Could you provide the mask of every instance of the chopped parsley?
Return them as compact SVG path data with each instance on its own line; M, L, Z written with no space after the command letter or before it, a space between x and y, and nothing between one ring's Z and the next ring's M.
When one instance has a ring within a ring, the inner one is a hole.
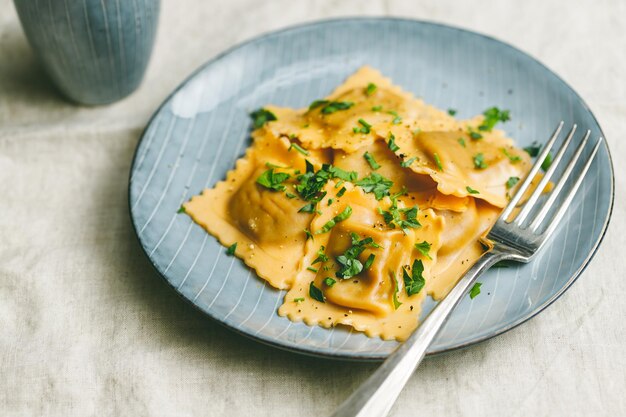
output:
M233 256L235 253L237 246L237 242L234 243L227 248L226 254L229 256Z
M331 287L336 283L336 280L330 277L326 277L323 281L323 282L326 286Z
M479 194L479 191L478 191L474 189L469 186L467 186L466 189L468 193L473 194Z
M429 254L430 248L431 250L431 244L428 242L424 241L420 243L416 243L414 246L417 251L422 255L432 260L431 256Z
M320 112L325 115L334 113L337 111L346 110L352 107L355 104L352 102L343 102L323 100L315 100L309 107L309 111L319 107L321 107Z
M373 156L366 151L363 156L373 170L376 170L380 168L381 167L377 162Z
M361 187L366 193L374 193L376 200L381 200L384 196L388 196L390 189L393 185L393 182L390 180L385 178L379 174L373 172L368 176L361 179L355 182L356 185Z
M337 197L342 197L346 191L346 188L344 187L342 187L337 194Z
M317 252L318 257L311 263L314 264L322 262L322 263L328 261L329 259L327 255L325 255L325 246L323 245L322 244Z
M479 133L475 131L470 128L468 133L471 139L474 140L479 140L483 138L482 134Z
M311 213L317 212L316 211L316 203L314 202L307 204L298 210L298 212Z
M389 148L392 152L395 152L399 150L400 149L398 145L395 142L395 137L391 132L387 143Z
M256 182L260 185L268 189L276 191L281 191L285 190L285 185L281 184L290 178L290 175L286 173L275 173L274 168L270 168L270 169L264 172L257 178Z
M260 128L268 122L277 120L277 117L271 112L264 108L260 108L250 114L253 121L253 127L256 129Z
M547 171L551 165L553 161L553 157L552 152L549 152L543 162L541 166L542 170Z
M465 138L458 138L457 140L460 145L465 148L466 147L466 143L464 139Z
M471 289L469 293L471 299L473 299L481 293L481 289L482 283L478 282L476 282Z
M384 211L379 208L379 211L388 227L392 228L398 227L402 229L405 234L408 234L408 228L418 228L422 226L417 219L418 207L416 206L409 208L397 208L397 202L396 198L392 198L392 204L388 211Z
M515 163L514 164L519 162L522 160L520 156L518 155L512 155L512 154L508 152L506 148L503 148L501 149L504 155L509 159L511 163Z
M304 301L305 299L302 297L298 297L300 298L294 298L294 300L292 300L296 303L299 303Z
M336 224L349 218L352 213L352 209L350 206L346 206L344 210L332 219L325 223L320 230L315 233L317 234L326 233L332 229Z
M411 296L420 292L425 285L425 279L423 276L424 267L421 260L414 260L411 269L411 274L403 266L403 278L405 286L405 290L408 296Z
M288 149L288 151L291 151L292 148L296 149L297 151L306 156L308 156L310 152L303 148L299 145L295 143L291 143Z
M523 148L524 151L528 153L531 157L537 157L540 151L541 147L537 142L533 142L530 146Z
M447 111L447 113L451 116L455 116L457 112L457 110L450 108Z
M396 111L391 110L387 112L387 113L395 117L394 118L392 121L392 125L397 125L401 123L402 121L402 119Z
M290 199L293 199L297 197L296 195L288 192L284 194L286 195L285 196Z
M398 309L402 304L398 299L399 285L398 281L396 277L395 273L391 272L391 276L393 280L394 284L394 288L393 299L394 309Z
M497 107L491 107L483 112L484 119L478 129L482 131L491 131L495 125L499 122L505 122L510 120L510 114L509 110L501 110Z
M369 83L366 88L365 90L365 94L368 96L371 96L376 91L377 87L374 83Z
M182 204L179 209L178 208L177 213L186 213L186 210L184 206Z
M363 265L363 269L368 270L366 269L370 269L375 259L375 255L374 254L370 254L366 260L365 264Z
M305 268L308 270L312 272L317 273L318 271L317 269L309 266L310 267Z
M481 153L477 153L479 154L474 155L473 159L474 167L477 169L484 169L488 167L488 165L484 160L484 155Z
M333 204L332 203L334 202L334 199L330 198L329 197L327 205L329 206Z
M364 266L358 258L367 247L379 248L380 246L373 241L373 238L369 237L359 240L359 236L354 233L351 233L351 247L346 250L343 254L335 258L340 266L340 269L335 274L337 278L347 279L359 274L364 268ZM370 263L370 267L373 260L373 258ZM370 258L368 257L367 265Z
M314 236L313 235L310 231L311 230L305 229L304 230L304 231L306 235L306 240L310 239L314 240Z
M414 157L407 160L405 160L400 163L401 167L403 167L405 168L410 166L417 158L418 157Z
M307 160L307 172L298 176L297 179L300 182L295 186L296 190L305 201L318 202L327 194L321 190L325 186L329 179L338 178L345 181L355 181L357 178L357 173L353 171L348 172L328 164L322 165L321 169L315 172L312 165Z
M436 165L439 171L443 171L443 167L440 159L437 153L434 153L433 156Z
M358 126L353 128L353 132L356 133L369 134L372 126L363 119L361 117L359 120L358 118L358 123L362 126L358 127Z
M320 302L325 303L325 298L322 291L318 288L315 285L313 281L311 281L309 288L309 294L311 298Z
M378 106L374 106L370 109L373 110L371 111L378 112L382 110L382 106L380 105L376 105Z
M510 176L506 183L506 188L509 189L513 188L519 181L521 179L518 177L512 176L511 178Z

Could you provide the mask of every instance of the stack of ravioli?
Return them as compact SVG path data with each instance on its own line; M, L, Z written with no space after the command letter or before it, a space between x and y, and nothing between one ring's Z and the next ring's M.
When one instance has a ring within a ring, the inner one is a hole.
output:
M184 203L185 212L275 288L289 290L278 313L292 320L329 327L341 324L383 339L406 339L417 326L421 303L426 295L441 300L483 251L479 240L495 220L517 184L530 170L530 157L493 125L508 118L508 113L493 108L472 119L461 121L400 89L374 69L362 67L325 99L316 100L305 110L268 106L254 113L253 143L221 183Z

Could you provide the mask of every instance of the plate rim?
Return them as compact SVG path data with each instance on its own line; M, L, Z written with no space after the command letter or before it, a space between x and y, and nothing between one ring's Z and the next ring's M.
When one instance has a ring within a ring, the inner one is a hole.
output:
M610 198L608 211L598 238L578 269L571 276L563 286L544 302L528 314L521 317L512 323L471 341L454 344L447 348L425 353L430 357L468 348L510 331L535 317L551 305L567 291L585 270L596 254L606 234L613 212L615 197L615 178L612 155L606 137L598 120L585 101L572 86L534 56L500 39L473 30L434 21L390 16L375 16L371 17L353 16L319 19L287 26L262 33L232 45L203 63L186 77L168 94L154 111L148 120L135 147L129 171L127 197L129 214L133 231L142 251L156 272L174 292L196 310L233 332L260 343L286 351L313 357L337 360L365 362L381 362L389 355L365 355L357 353L317 351L300 347L296 344L287 344L283 341L262 335L248 333L233 326L205 310L181 293L161 272L144 246L132 210L131 188L133 174L137 160L139 149L146 136L147 131L161 111L183 87L206 68L217 63L235 51L248 45L265 40L270 37L313 27L346 22L368 23L399 22L436 27L480 37L487 41L496 43L527 57L553 76L557 81L577 98L599 128L600 135L604 140L609 162L610 180Z

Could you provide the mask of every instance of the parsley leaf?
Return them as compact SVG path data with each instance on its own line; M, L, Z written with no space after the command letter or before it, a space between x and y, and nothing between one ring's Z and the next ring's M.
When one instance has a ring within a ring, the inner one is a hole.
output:
M475 131L470 128L468 133L471 139L474 140L479 140L483 138L482 134L479 133Z
M434 153L433 156L436 165L439 171L443 171L443 167L440 159L437 153Z
M479 154L474 155L473 159L474 167L477 169L484 169L488 167L488 165L484 160L484 155L481 153L477 153Z
M382 106L380 105L376 105L378 106L374 106L370 109L373 110L371 111L378 112L382 110Z
M455 116L457 112L457 110L450 108L447 111L447 113L451 116Z
M358 118L358 123L362 126L360 127L354 127L352 132L356 133L369 134L372 126L363 119L361 117L359 120Z
M179 209L178 208L177 213L186 213L186 210L184 206L182 204Z
M551 165L553 161L553 156L551 150L547 155L542 164L541 167L543 171L547 171Z
M288 149L288 151L291 151L292 148L296 149L297 151L306 156L308 156L310 152L303 148L299 145L295 143L291 143Z
M347 188L343 187L338 191L337 196L338 197L342 197L346 191L346 189Z
M328 261L329 259L327 255L325 255L325 246L323 245L322 244L317 252L318 257L311 263L314 264L315 264L319 262L323 262L321 263Z
M466 147L466 143L464 139L465 138L458 138L457 140L460 145L465 148Z
M510 120L510 114L509 110L501 110L497 107L491 107L483 112L484 117L485 117L478 129L482 131L491 131L495 125L499 122L505 122Z
M401 123L402 121L402 119L396 111L390 110L391 111L387 111L387 113L392 115L395 118L391 121L393 125L397 125Z
M263 126L268 122L277 120L275 114L263 108L261 108L249 114L253 121L253 128L257 129Z
M541 147L541 145L536 142L533 142L530 146L523 148L524 151L528 153L531 157L537 157L540 151Z
M480 289L482 285L482 283L476 282L471 289L469 293L471 299L473 299L481 293L481 291Z
M400 163L401 167L405 167L404 168L411 166L410 165L418 158L414 157L407 160L405 160Z
M398 309L402 304L397 298L399 290L399 284L396 277L395 273L392 272L391 275L394 282L394 288L393 299L394 309Z
M467 186L466 189L468 193L473 194L479 194L479 191L478 191L474 189L469 186Z
M295 298L292 300L296 303L299 303L304 301L305 299L302 297L297 297L299 298Z
M341 110L346 110L352 107L355 104L352 102L343 102L323 100L314 100L309 107L309 111L314 109L318 107L322 107L321 108L320 112L325 115L334 113Z
M314 236L313 235L310 231L311 230L305 229L304 230L304 231L306 235L306 240L310 239L314 240Z
M298 212L311 213L317 212L316 211L316 203L312 202L307 204L298 210Z
M520 156L518 155L512 155L512 154L508 152L506 148L503 148L501 149L503 153L510 161L510 162L514 164L521 161L522 160Z
M325 223L320 230L315 233L317 234L326 233L332 229L336 224L349 218L352 213L352 209L350 206L346 206L344 210L332 219Z
M373 170L376 170L380 168L380 166L377 162L373 156L366 151L363 156Z
M395 143L395 136L391 133L390 133L388 141L388 146L391 151L394 152L398 151L400 149L398 145L396 144Z
M312 272L317 273L318 271L317 269L309 266L310 267L305 268L308 270Z
M423 275L424 268L421 260L414 260L411 269L411 275L403 266L403 276L405 287L406 292L409 297L420 292L425 285L425 279Z
M322 291L318 288L315 285L313 281L311 281L309 288L309 294L311 298L320 302L325 303L325 298Z
M330 277L326 277L323 281L323 282L326 286L331 287L336 283L336 280Z
M347 279L359 274L364 268L364 266L358 258L361 254L368 246L376 248L381 247L375 243L371 237L366 238L359 240L358 235L351 233L351 240L352 246L346 250L343 254L335 258L340 266L340 270L335 273L336 277L343 279ZM366 262L370 266L373 261L370 256Z
M377 87L374 83L369 83L366 88L365 90L365 94L368 96L371 96L376 91Z
M385 196L389 195L390 188L393 186L393 182L390 180L385 178L379 174L373 172L368 176L363 178L354 183L362 188L366 193L374 193L376 200L381 200Z
M368 270L366 269L370 269L375 259L375 255L374 254L370 254L366 260L365 264L363 265L363 269Z
M509 189L513 188L519 181L521 179L518 177L512 176L511 178L510 176L506 183L506 188Z
M379 208L379 211L388 227L393 228L398 227L402 229L405 234L408 234L408 229L421 227L421 223L417 220L418 208L417 206L409 208L403 208L401 209L397 208L397 201L394 197L392 200L392 205L388 211L384 211Z
M295 194L290 193L286 192L288 193L285 193L285 196L289 199L293 199L297 197Z
M429 254L430 248L431 250L431 245L429 242L423 241L424 242L414 244L415 249L421 254L427 258L432 260L432 258Z
M274 173L274 167L262 173L256 181L259 185L263 186L268 189L276 191L281 191L285 190L285 186L282 183L290 178L290 175L286 173Z
M237 242L236 242L227 248L226 254L229 256L233 256L235 253L237 246Z

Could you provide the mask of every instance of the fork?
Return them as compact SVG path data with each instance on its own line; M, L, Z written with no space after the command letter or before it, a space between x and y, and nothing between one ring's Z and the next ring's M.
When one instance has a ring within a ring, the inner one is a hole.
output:
M558 181L542 205L537 202L564 155L575 134L577 126L574 124L546 172L532 193L524 203L520 204L541 166L560 134L564 123L561 121L539 155L531 170L486 236L480 240L488 249L464 275L450 292L433 310L413 334L391 354L375 372L349 397L341 405L331 417L386 417L410 377L422 360L428 347L462 298L484 272L499 261L510 260L527 263L533 259L553 234L565 214L591 165L603 140L601 136L597 141L564 200L555 205L557 197L568 181L588 141L591 132L587 130ZM555 212L549 220L545 219L553 207Z

